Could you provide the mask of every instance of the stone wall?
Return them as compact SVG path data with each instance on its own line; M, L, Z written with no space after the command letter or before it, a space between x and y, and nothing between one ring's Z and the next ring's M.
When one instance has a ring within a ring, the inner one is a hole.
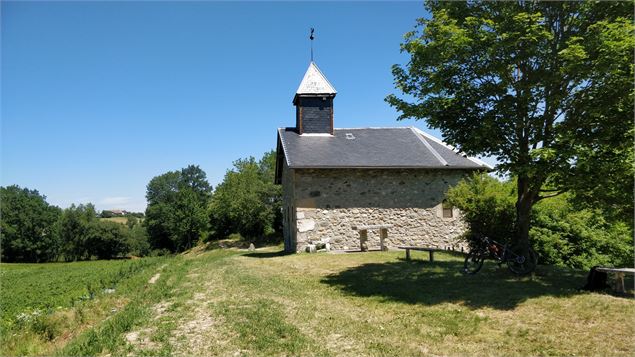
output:
M286 251L291 252L296 251L296 225L294 199L294 190L293 171L289 169L285 159L283 159L283 166L281 178L282 189L283 211L283 233L285 249Z
M468 172L457 170L389 169L380 170L360 169L298 169L292 175L294 203L296 210L292 235L295 251L303 251L310 242L330 240L332 249L359 249L359 234L351 226L360 225L392 224L386 242L387 246L412 245L425 246L454 247L459 250L462 244L457 238L465 231L466 227L457 209L453 209L453 218L443 218L442 203L448 188L457 183ZM369 232L368 247L379 246L379 231Z

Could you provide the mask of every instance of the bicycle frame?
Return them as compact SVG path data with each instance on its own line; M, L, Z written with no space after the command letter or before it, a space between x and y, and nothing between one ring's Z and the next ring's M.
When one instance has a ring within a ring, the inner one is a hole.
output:
M503 262L504 260L506 250L505 246L485 236L480 239L481 240L480 244L481 245L477 248L487 254L490 258Z
M501 244L493 240L486 236L479 237L478 245L473 246L465 261L464 268L465 273L474 274L479 271L483 263L483 260L489 258L495 260L499 266L506 263L511 271L516 274L525 274L535 270L536 260L535 254L530 247L528 256L521 254L516 254L510 246Z
M509 261L513 261L518 260L519 256L515 254L509 249L507 245L504 245L494 240L484 236L481 240L482 242L482 247L481 249L485 248L490 258L491 258L497 261L501 264Z

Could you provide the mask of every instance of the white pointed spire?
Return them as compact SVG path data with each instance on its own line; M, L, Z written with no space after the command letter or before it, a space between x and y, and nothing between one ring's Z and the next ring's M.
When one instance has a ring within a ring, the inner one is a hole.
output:
M297 95L306 94L336 94L337 92L317 66L312 60L304 76L296 93Z

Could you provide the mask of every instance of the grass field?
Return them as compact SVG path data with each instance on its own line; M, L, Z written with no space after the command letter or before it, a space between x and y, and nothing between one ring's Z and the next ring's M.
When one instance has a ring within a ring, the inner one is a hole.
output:
M126 217L110 217L108 218L100 218L100 220L107 221L109 221L122 224L126 224L128 218Z
M67 313L72 310L81 314L87 312L86 307L92 306L104 294L105 288L115 292L122 290L112 297L126 296L130 289L137 289L137 286L126 286L134 276L155 270L157 264L167 258L147 258L134 260L111 260L64 263L22 264L0 264L0 314L1 319L0 332L2 336L0 351L0 356L10 352L7 348L15 345L21 337L26 337L26 349L44 347L46 341L37 342L39 333L45 336L44 340L52 340L64 334L63 328L64 323L68 323L67 327L74 326ZM11 343L7 343L7 335L17 334ZM67 321L57 321L62 317Z
M38 351L43 354L82 355L110 354L115 355L333 355L362 356L401 355L634 355L635 349L630 339L634 336L635 301L632 297L598 293L585 293L575 290L585 281L585 273L541 267L533 278L514 278L505 270L488 263L476 277L459 274L460 258L440 253L435 263L421 261L404 262L402 252L381 252L347 254L285 255L273 249L255 251L222 250L198 251L170 258L135 275L125 289L117 289L119 309L102 322L96 319L82 325L81 332L64 339L56 337L47 342ZM101 295L86 310L98 309L104 299L113 299L112 295ZM26 349L14 348L3 354L18 354Z
M147 266L152 260L121 260L62 263L32 264L0 264L0 280L2 284L2 320L5 326L15 322L15 317L20 313L36 310L45 310L58 309L71 306L77 301L89 299L91 294L97 293L106 288L114 288L117 282L143 268Z

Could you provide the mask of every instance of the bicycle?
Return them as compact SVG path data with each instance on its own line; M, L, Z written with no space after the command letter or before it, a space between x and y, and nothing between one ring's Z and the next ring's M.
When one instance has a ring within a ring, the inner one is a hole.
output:
M513 249L507 244L503 245L485 236L481 236L477 246L472 248L465 259L463 273L472 275L475 274L481 269L486 258L491 258L497 261L499 268L504 262L512 273L519 275L523 275L528 274L535 270L537 261L535 252L530 247L527 255L519 253L517 249Z

